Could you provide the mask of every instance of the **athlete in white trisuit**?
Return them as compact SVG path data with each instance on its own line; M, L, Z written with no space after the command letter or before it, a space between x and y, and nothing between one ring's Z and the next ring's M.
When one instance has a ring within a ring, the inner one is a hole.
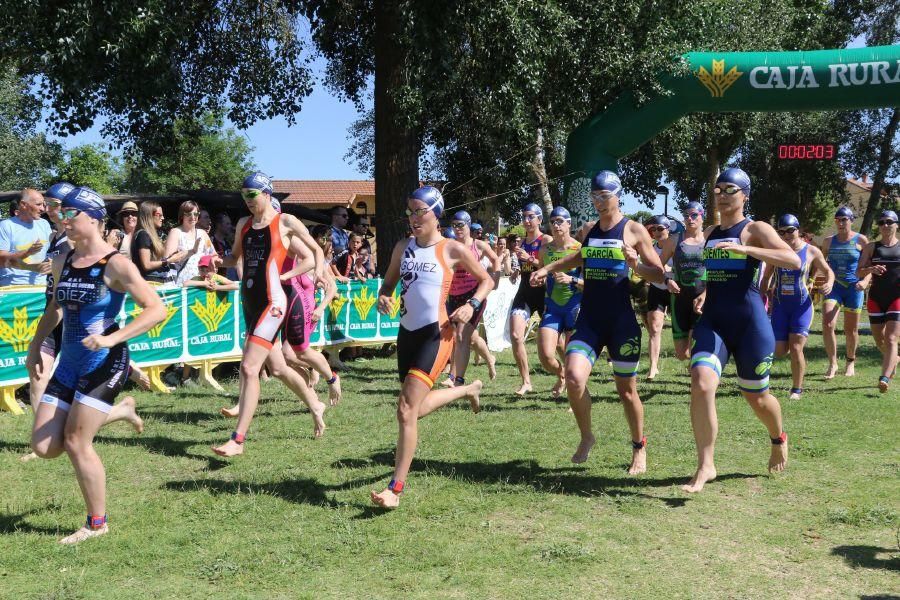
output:
M243 181L241 194L252 216L239 219L232 254L222 259L213 257L213 268L235 266L239 259L242 263L241 296L247 331L240 369L240 394L238 423L229 441L212 449L216 454L228 457L243 454L245 438L257 406L260 392L260 373L265 363L271 374L279 379L307 404L313 417L315 437L320 437L326 428L323 417L326 407L296 371L286 365L279 336L287 309L287 298L282 286L280 276L291 238L296 237L315 253L317 280L320 279L324 263L322 252L300 220L288 214L281 215L272 204L272 181L264 174L258 172L250 175Z
M496 375L494 358L483 339L477 335L476 329L486 307L485 301L467 323L453 324L455 333L453 354L450 363L450 370L448 378L444 383L444 387L464 384L471 350L474 349L484 359L488 366L490 379L494 379ZM471 217L467 211L457 211L450 222L458 241L469 250L480 264L483 257L487 259L490 265L487 270L490 275L499 270L499 259L487 243L473 238L471 232ZM454 272L448 298L447 312L452 315L458 307L465 305L478 289L479 280L460 265Z
M73 465L87 508L87 520L84 526L59 542L72 544L107 533L105 469L93 446L94 437L103 425L118 420L127 420L138 429L141 420L135 415L133 398L113 405L127 378L129 366L128 340L149 330L164 319L166 312L159 297L141 276L136 266L105 241L102 234L106 212L104 200L90 188L79 187L71 190L62 201L62 223L75 249L59 253L52 261L53 289L49 303L38 324L26 358L26 366L31 377L39 381L44 375L45 362L41 356L41 345L61 321L65 323L59 341L57 364L36 412L32 436L32 449L41 458L55 458L65 451ZM117 320L123 308L126 292L142 310L135 318L120 328Z
M424 186L414 191L406 202L412 237L400 241L395 247L378 299L378 311L388 315L394 307L394 290L398 282L401 286L400 327L397 339L398 374L402 382L397 411L399 430L393 477L387 488L379 493L372 491L371 498L376 505L386 508L397 508L411 464L417 443L417 420L453 401L468 396L473 412L480 411L481 381L434 391L434 383L451 356L454 335L451 321L457 324L467 323L481 306L493 286L493 280L468 248L457 242L442 237L438 220L444 205L442 194L433 186ZM454 270L463 267L479 281L476 292L467 302L448 316L446 303Z

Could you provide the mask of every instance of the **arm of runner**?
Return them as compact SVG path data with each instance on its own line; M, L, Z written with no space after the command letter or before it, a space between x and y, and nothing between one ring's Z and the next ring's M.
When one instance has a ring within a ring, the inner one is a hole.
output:
M319 281L324 275L325 264L324 259L324 254L321 248L309 232L308 228L297 218L289 214L282 215L282 222L289 228L292 233L300 239L313 254L315 263L315 281Z
M789 269L800 269L800 258L789 245L780 238L774 228L767 223L760 221L753 221L744 230L748 235L744 244L737 244L730 242L717 243L716 248L723 249L750 256L774 266Z
M459 323L465 323L469 321L475 312L475 308L471 303L473 299L480 305L484 303L488 295L494 286L493 280L486 270L468 249L460 243L451 240L446 243L445 250L448 260L448 266L452 269L460 266L478 280L478 286L472 298L465 304L454 311L450 319Z
M670 235L663 243L662 248L662 252L660 256L660 260L661 264L666 265L674 256L677 248L678 236L674 236ZM665 277L666 288L672 293L677 294L681 292L680 287L670 275L666 272Z
M490 273L498 272L500 269L500 259L488 243L481 240L477 241L477 246L481 251L482 256L487 256L491 261L491 266Z
M555 272L566 271L583 266L583 260L581 252L575 252L538 269L531 274L530 282L533 287L544 285L547 275Z
M775 268L767 263L765 263L763 273L760 279L760 291L765 295L770 295L770 287L772 283L772 278L774 274Z
M294 267L290 270L280 275L281 282L287 282L297 276L315 269L315 256L298 237L291 237L289 252L295 256L299 260L295 260Z
M868 243L863 249L861 253L856 273L860 281L869 278L873 275L883 275L886 271L886 267L883 265L872 265L871 260L874 249L874 243Z
M81 343L90 350L95 350L112 347L147 331L165 319L167 311L159 297L150 285L141 276L135 265L122 255L116 254L110 258L105 275L107 282L111 289L130 294L135 303L143 309L130 323L108 335L93 334L86 337Z
M651 238L645 227L633 221L629 221L626 225L626 235L630 233L633 240L633 244L624 243L623 248L627 264L642 278L649 282L656 283L663 283L665 278L665 272L659 257L653 247Z
M214 255L212 258L212 264L213 268L224 268L237 267L240 275L242 270L238 265L242 258L242 237L241 233L246 222L251 217L241 217L238 221L235 230L235 236L230 256L220 257Z
M389 314L393 308L394 302L393 293L400 279L400 265L407 242L405 239L397 242L393 250L390 264L385 274L382 285L378 293L378 302L377 309L382 314Z
M322 299L316 306L311 315L311 321L315 323L319 321L323 318L325 309L332 301L337 294L337 290L335 281L328 271L325 271L325 275L322 287L323 291L323 295Z
M55 292L56 288L55 283L50 300L39 321L33 338L29 344L26 360L26 369L31 377L37 378L43 376L42 367L42 361L40 357L40 348L43 342L60 322L63 315L61 307L57 304ZM54 282L58 282L66 256L60 253L52 262L51 268L54 276Z
M822 252L810 244L807 252L812 253L813 259L811 265L811 269L814 277L818 275L820 272L825 274L826 280L819 288L820 292L826 296L831 292L835 279L834 273L826 261Z

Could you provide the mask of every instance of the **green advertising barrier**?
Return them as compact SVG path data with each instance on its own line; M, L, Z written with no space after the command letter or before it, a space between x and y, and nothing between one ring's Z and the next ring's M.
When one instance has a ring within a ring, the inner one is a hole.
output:
M176 363L240 358L246 331L238 292L210 292L201 288L157 288L157 292L166 307L166 318L149 331L128 341L132 360L141 367L168 365ZM395 340L399 326L399 300L397 291L394 311L389 315L380 315L377 310L377 294L382 282L381 278L361 282L339 283L337 296L325 311L325 317L311 334L311 345L324 346L391 342ZM8 387L28 382L27 374L24 366L28 348L44 310L43 287L5 287L0 294L0 387ZM137 317L141 309L127 296L119 321L123 325ZM320 290L316 300L322 300Z
M790 52L692 52L681 56L683 70L663 76L660 82L669 93L637 107L633 93L623 94L605 110L594 115L575 129L568 138L566 152L566 172L579 174L566 182L565 201L577 222L595 218L590 196L590 178L602 169L616 170L618 160L628 155L686 114L697 112L753 112L858 109L900 106L900 45L863 48Z

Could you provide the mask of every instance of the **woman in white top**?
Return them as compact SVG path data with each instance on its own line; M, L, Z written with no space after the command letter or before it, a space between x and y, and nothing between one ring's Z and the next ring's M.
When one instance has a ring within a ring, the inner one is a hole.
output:
M171 229L165 243L165 256L178 252L185 252L185 257L181 261L172 263L173 268L177 271L175 282L179 287L199 274L198 262L202 256L215 254L211 241L205 231L196 227L199 215L199 207L194 201L185 201L180 206L178 216L178 226Z

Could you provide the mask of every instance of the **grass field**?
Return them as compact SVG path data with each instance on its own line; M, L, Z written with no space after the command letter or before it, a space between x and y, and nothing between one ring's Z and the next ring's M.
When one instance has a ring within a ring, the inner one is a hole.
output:
M769 437L737 392L730 366L719 399L718 479L693 497L679 490L696 466L688 413L688 383L684 367L671 356L670 334L666 329L661 378L638 386L646 407L649 473L633 478L624 474L631 448L622 410L614 396L610 367L599 363L591 385L598 443L585 466L568 462L579 438L572 415L546 394L553 382L544 374L532 377L539 392L520 400L512 395L518 383L509 351L500 355L499 378L486 384L482 414L474 415L463 405L446 407L420 423L420 444L400 510L386 513L370 507L369 490L383 488L391 474L396 431L394 357L356 365L344 377L345 400L326 414L328 429L323 439L313 440L311 419L280 383L268 382L243 457L228 461L212 456L210 445L224 441L234 426L216 411L234 400L201 388L186 388L168 396L136 393L147 430L137 437L125 423L103 429L96 443L107 468L111 534L70 548L55 542L84 522L84 506L68 459L20 463L30 432L30 418L0 414L0 598L204 598L209 597L334 598L847 598L900 597L900 500L900 410L896 388L886 395L876 393L878 356L870 337L864 335L857 377L823 382L824 356L818 331L811 338L811 370L803 400L788 403L789 363L776 362L773 389L783 404L791 454L787 472L773 477L766 473ZM486 376L485 366L471 368L469 376Z

